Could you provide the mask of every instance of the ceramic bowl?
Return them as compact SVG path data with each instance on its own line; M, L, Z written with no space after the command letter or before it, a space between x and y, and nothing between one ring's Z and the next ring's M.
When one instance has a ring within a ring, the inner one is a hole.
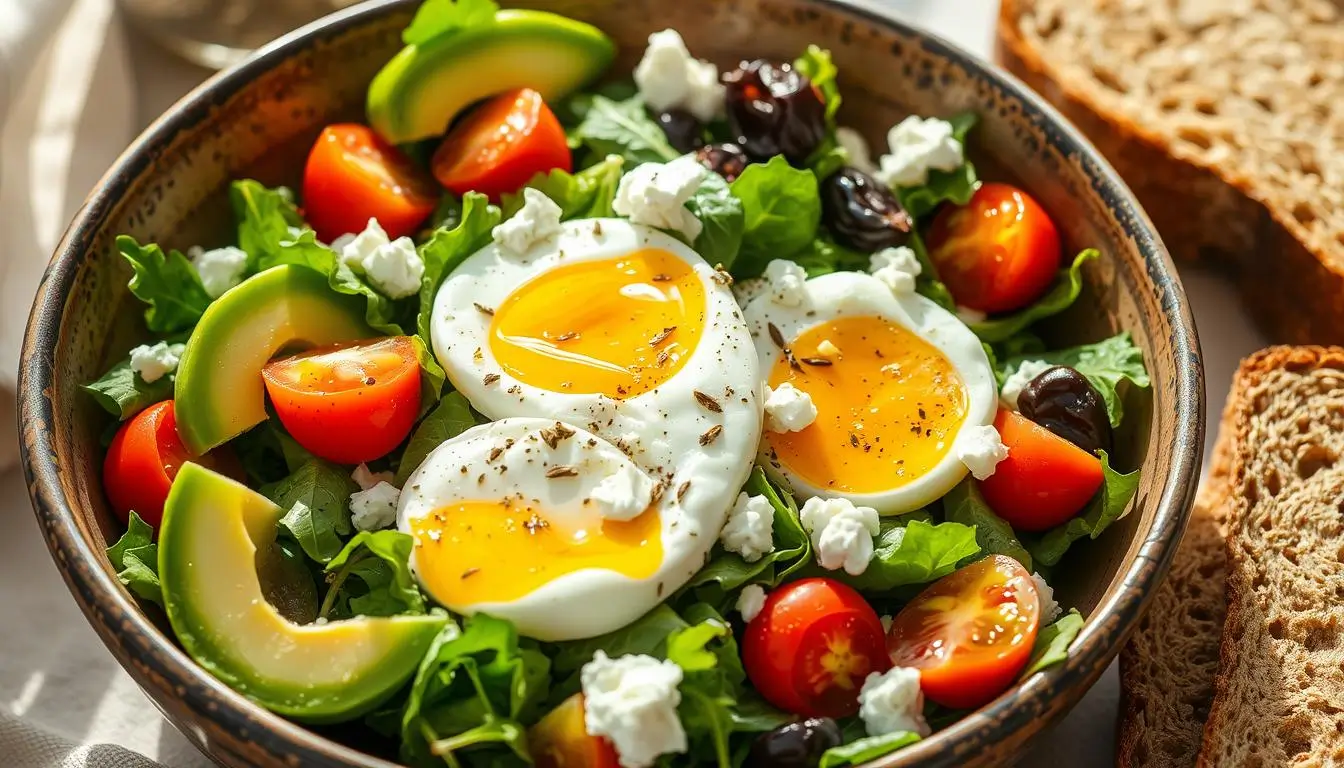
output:
M1029 739L1074 705L1114 658L1168 567L1196 485L1204 420L1202 373L1194 326L1177 275L1148 219L1115 173L1073 127L1011 77L869 6L846 0L542 0L525 2L593 22L615 38L622 53L615 72L630 72L651 31L679 28L693 51L727 68L743 57L790 59L812 42L831 50L839 67L844 101L839 120L881 142L886 128L909 113L939 116L972 109L982 116L969 150L985 177L1019 182L1052 212L1070 247L1098 246L1105 257L1088 265L1086 295L1050 329L1055 342L1073 343L1129 330L1145 354L1154 382L1150 392L1131 393L1127 428L1115 451L1118 465L1143 468L1143 480L1131 515L1100 538L1076 546L1059 572L1057 592L1062 604L1078 606L1089 619L1066 662L1036 675L953 726L874 765L998 766L1020 752ZM392 763L361 751L378 745L342 743L262 710L200 670L174 642L161 613L137 603L120 585L102 552L120 532L100 489L99 470L107 419L77 385L91 380L141 338L140 306L125 287L131 272L112 246L117 233L177 248L230 243L232 232L226 190L230 180L249 175L270 184L297 182L308 147L322 126L338 120L360 120L367 82L395 51L415 5L409 0L384 0L355 7L293 33L198 88L159 119L127 150L87 200L60 244L38 293L27 332L21 375L21 432L30 492L45 538L78 603L107 646L175 726L219 764L227 766L388 766Z

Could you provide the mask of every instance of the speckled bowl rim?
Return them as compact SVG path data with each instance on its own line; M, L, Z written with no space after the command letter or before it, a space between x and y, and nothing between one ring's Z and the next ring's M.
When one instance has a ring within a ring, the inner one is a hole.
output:
M140 685L155 690L155 699L185 722L210 721L263 753L303 764L316 760L380 768L395 765L323 738L250 702L201 669L142 613L102 562L104 554L82 535L59 480L60 469L54 460L53 407L46 394L56 373L52 354L60 336L62 313L88 245L115 205L175 135L209 118L213 106L236 94L258 76L319 39L333 37L392 10L410 8L417 0L379 0L343 10L280 38L235 67L214 76L180 100L130 145L87 198L60 243L39 287L26 333L18 386L22 462L35 511L48 545L78 605L104 642ZM1153 523L1134 561L1124 567L1122 587L1098 604L1074 644L1066 662L1039 673L940 733L870 766L954 765L969 757L964 750L1012 739L1037 719L1052 721L1064 714L1056 699L1066 690L1074 700L1099 677L1128 636L1170 564L1193 500L1202 456L1205 409L1202 366L1193 318L1171 261L1152 224L1120 177L1073 125L1017 79L933 35L915 29L896 18L896 14L858 0L810 0L818 6L837 8L873 24L921 39L928 50L974 72L1023 105L1025 115L1064 156L1082 158L1091 183L1141 253L1172 331L1170 353L1175 361L1172 459L1156 503ZM192 741L212 741L203 728Z

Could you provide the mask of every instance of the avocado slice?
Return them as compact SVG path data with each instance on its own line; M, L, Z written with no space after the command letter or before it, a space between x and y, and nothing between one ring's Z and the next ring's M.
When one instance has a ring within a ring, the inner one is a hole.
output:
M174 408L179 436L192 455L201 455L267 419L261 369L277 353L288 347L316 347L378 336L365 322L365 299L339 294L329 288L326 276L301 265L281 265L259 273L230 290L209 305L187 342L177 370Z
M531 10L503 10L496 13L494 21L445 34L422 44L408 45L377 74L368 90L367 115L371 126L390 143L399 144L442 135L458 113L480 99L525 86L536 90L550 103L596 79L614 59L615 44L598 28L553 13Z
M298 720L315 723L337 722L360 716L391 697L409 678L448 619L444 614L350 619L319 625L290 623L265 599L258 574L258 553L272 549L282 510L261 495L236 482L193 463L185 463L172 484L160 530L159 571L166 611L176 636L191 657L214 676L267 709Z

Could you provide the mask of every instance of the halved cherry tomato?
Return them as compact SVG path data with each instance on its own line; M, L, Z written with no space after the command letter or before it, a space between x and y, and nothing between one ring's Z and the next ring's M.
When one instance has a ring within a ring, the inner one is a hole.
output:
M959 709L980 707L1010 686L1028 662L1038 629L1039 597L1030 574L1014 559L1001 555L992 555L955 571L929 586L895 616L887 639L892 664L920 669L921 689L927 698L945 706Z
M604 738L588 735L585 727L583 694L573 694L529 729L527 733L529 751L536 768L619 768L619 759L614 747Z
M337 124L324 128L308 157L303 183L303 204L305 217L320 239L329 242L344 234L363 232L370 218L376 218L391 239L412 235L434 209L440 195L435 185L400 152L385 142L366 126L355 124Z
M891 666L885 650L883 626L873 608L854 589L829 578L809 578L782 586L770 593L759 615L748 624L743 639L743 660L748 677L765 699L778 708L803 716L845 717L858 711L858 693L868 673L885 671Z
M1017 529L1025 531L1043 531L1065 522L1080 512L1096 494L1103 482L1103 470L1099 458L1015 412L1001 408L994 423L1009 451L1007 457L997 465L993 474L980 483L982 494L993 511Z
M317 349L269 362L263 370L265 386L281 423L295 440L314 455L342 464L355 464L383 457L407 437L418 415L420 403L420 369L414 348L409 337L392 337Z
M476 109L448 133L432 160L432 171L440 184L459 195L473 190L485 194L495 203L504 194L517 191L536 174L559 168L567 172L572 169L572 160L563 128L537 91L525 88L498 96Z
M958 304L987 313L1007 312L1023 307L1041 296L1049 287L1060 264L1061 246L1056 226L1041 206L1021 189L1003 183L983 183L965 206L944 208L935 218L928 236L928 249L940 279L946 284Z

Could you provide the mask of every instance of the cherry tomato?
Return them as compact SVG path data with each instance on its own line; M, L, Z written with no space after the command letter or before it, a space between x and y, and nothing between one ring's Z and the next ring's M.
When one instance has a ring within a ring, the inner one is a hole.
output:
M1032 577L1017 561L1002 555L992 555L947 575L928 587L895 616L887 640L892 664L920 669L921 689L927 698L945 706L959 709L976 708L988 702L1011 685L1027 664L1038 631L1039 599Z
M1003 183L983 183L965 206L944 208L935 218L928 236L928 249L940 279L946 284L958 304L987 313L1009 312L1030 304L1048 289L1059 267L1061 251L1060 239L1055 225L1041 206L1021 189Z
M515 192L526 184L534 175L558 168L568 172L572 167L572 160L563 128L537 91L526 88L498 96L476 109L450 131L435 154L431 164L434 175L443 186L459 195L473 190L485 194L495 203L503 194Z
M315 455L344 465L366 462L387 454L407 437L418 415L420 403L420 371L417 357L409 337L392 337L317 349L269 362L263 370L264 383L280 421L296 442Z
M873 608L854 589L829 578L812 578L786 584L770 593L760 614L747 625L743 640L743 660L748 677L766 700L777 707L799 715L837 718L852 715L858 710L858 693L868 673L885 671L891 666L885 650L883 626Z
M343 234L363 232L370 218L376 218L391 239L412 235L434 209L440 195L435 185L400 152L386 143L368 127L356 124L336 124L324 129L309 154L303 180L303 203L305 218L323 241L330 242Z
M586 732L584 716L584 699L582 694L573 694L529 729L527 735L529 752L536 768L619 768L619 759L614 747L605 739L590 735Z
M982 494L992 510L1019 531L1043 531L1065 522L1080 512L1096 494L1103 482L1103 471L1100 459L1015 412L1001 409L996 418L995 425L1009 451L1007 457L997 465L993 474L979 484Z

